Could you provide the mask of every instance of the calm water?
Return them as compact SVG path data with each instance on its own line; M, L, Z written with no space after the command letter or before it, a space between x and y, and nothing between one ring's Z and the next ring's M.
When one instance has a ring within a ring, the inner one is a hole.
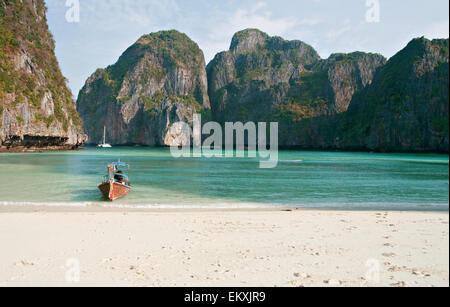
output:
M417 210L449 210L449 155L386 154L286 151L280 152L280 162L276 169L259 169L259 160L250 158L191 158L173 159L168 149L128 148L99 149L89 148L84 151L17 154L0 154L1 175L0 180L0 205L26 205L35 204L84 206L89 205L112 206L199 207L254 207L273 206L370 209ZM106 171L106 165L120 158L131 165L130 176L134 187L129 196L113 203L103 201L97 187Z

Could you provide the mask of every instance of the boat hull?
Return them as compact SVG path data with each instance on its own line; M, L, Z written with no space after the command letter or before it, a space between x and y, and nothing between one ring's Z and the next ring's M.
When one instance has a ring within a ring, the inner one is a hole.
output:
M108 182L102 184L98 187L104 197L112 201L113 201L122 197L126 196L129 192L131 188L132 187L128 186L118 183L114 183L112 184Z

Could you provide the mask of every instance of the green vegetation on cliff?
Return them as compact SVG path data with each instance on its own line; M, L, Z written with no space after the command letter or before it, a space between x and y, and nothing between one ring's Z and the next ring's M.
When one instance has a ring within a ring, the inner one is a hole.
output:
M449 105L449 39L444 39L431 41L424 38L418 38L413 40L402 50L390 59L377 73L372 84L354 98L345 120L345 126L353 128L348 130L340 128L344 144L366 148L387 151L426 151L430 150L448 152L449 140L448 119Z
M233 121L279 121L282 136L281 144L288 144L296 135L289 132L294 130L298 122L311 118L345 112L351 100L353 93L360 90L371 80L376 69L385 63L385 59L380 55L357 52L349 54L336 54L323 61L312 47L300 41L287 41L279 37L271 37L257 29L248 29L234 34L229 51L218 54L207 67L209 88L213 116L218 122Z
M229 51L218 54L207 67L209 88L213 118L220 122L231 121L278 121L280 125L280 145L308 148L329 149L394 151L425 151L448 152L448 107L449 103L448 56L448 39L430 41L424 38L414 39L401 51L388 61L378 54L358 52L347 54L337 53L324 60L320 59L313 49L300 41L286 41L254 29L238 32L233 38Z
M46 8L43 0L32 0L28 1L16 0L0 0L0 104L14 114L17 104L25 103L30 107L34 115L34 122L41 122L47 124L53 122L59 122L66 132L71 121L80 132L82 124L79 116L75 109L75 103L71 97L71 93L66 85L66 81L61 72L56 58L54 54L54 42L48 28L46 17ZM47 92L54 106L54 112L44 112L42 104Z
M121 55L117 63L106 68L97 70L87 81L79 95L77 107L85 123L85 128L93 142L99 139L102 132L101 126L107 125L111 134L108 138L112 144L123 144L164 145L170 137L167 137L168 122L183 120L191 121L194 112L205 112L210 108L208 96L204 56L197 44L184 34L177 31L172 30L148 34L141 37Z
M200 70L195 63L200 63L204 61L203 54L196 43L189 39L187 35L174 30L153 33L142 36L137 42L127 49L115 64L110 66L105 69L105 77L111 85L112 91L112 95L118 95L119 91L122 87L122 83L128 73L132 72L136 67L146 56L150 57L148 62L145 62L142 70L139 75L141 85L147 84L150 80L161 81L169 71L175 68L194 67L193 74L198 75Z
M411 41L408 46L389 60L378 54L360 52L332 54L328 59L321 59L312 47L300 41L287 41L279 37L272 37L256 29L249 29L235 33L228 51L217 54L205 69L203 54L196 44L185 35L176 31L164 31L143 36L120 57L117 63L94 73L87 81L79 96L78 107L93 142L100 138L103 125L111 123L109 140L116 144L136 143L149 145L166 144L176 138L167 134L167 130L174 121L181 120L191 122L190 112L202 112L205 116L221 123L228 121L278 121L280 125L280 145L324 149L395 151L429 151L448 152L448 107L449 101L448 70L448 40L429 40L422 38ZM209 114L209 98L212 102Z

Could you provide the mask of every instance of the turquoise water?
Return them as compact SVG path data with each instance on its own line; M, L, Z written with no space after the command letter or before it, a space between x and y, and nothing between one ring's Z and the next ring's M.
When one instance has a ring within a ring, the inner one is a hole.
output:
M89 148L76 152L59 152L16 154L0 154L0 205L49 205L157 207L253 207L275 206L319 208L416 210L449 210L449 155L352 153L330 152L280 151L279 164L275 169L259 169L259 159L249 158L172 158L168 149L124 148L108 149ZM97 187L106 171L106 165L119 159L131 165L130 176L134 187L130 195L113 203L103 201Z

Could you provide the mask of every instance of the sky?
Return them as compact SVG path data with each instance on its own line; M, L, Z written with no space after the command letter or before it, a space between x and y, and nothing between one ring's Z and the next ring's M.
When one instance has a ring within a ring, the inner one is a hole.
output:
M203 51L207 63L219 52L228 50L233 34L238 31L248 28L257 28L273 36L279 36L291 40L296 39L304 41L314 47L322 58L327 58L331 53L361 51L379 53L389 58L402 49L412 38L424 36L430 38L449 38L449 0L246 0L45 0L48 10L47 17L50 29L56 42L56 55L63 73L69 81L69 86L76 97L88 77L98 68L104 68L116 62L120 55L142 35L163 30L175 29L186 34L198 44Z

